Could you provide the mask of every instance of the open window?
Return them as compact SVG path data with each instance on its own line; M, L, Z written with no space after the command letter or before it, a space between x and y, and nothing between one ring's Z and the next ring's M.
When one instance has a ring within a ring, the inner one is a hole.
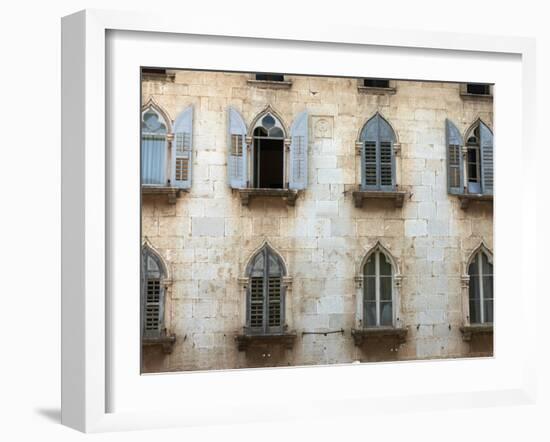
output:
M252 171L253 175L252 188L279 189L285 188L285 134L284 129L280 121L271 114L267 113L257 121L253 131Z
M228 111L228 167L229 185L239 191L243 205L248 205L249 197L284 197L289 205L294 205L298 190L306 189L307 183L308 123L308 115L306 111L297 115L291 127L290 137L280 117L269 106L257 116L249 129L238 111L232 107Z
M169 202L174 203L181 190L190 189L192 178L193 107L189 106L179 114L172 129L168 115L157 105L151 100L142 112L141 133L141 181L143 194L167 194Z
M492 201L493 189L493 134L486 124L479 120L474 123L466 133L465 142L453 122L446 119L446 133L448 188L449 194L461 195L461 206L466 209L470 200Z
M142 345L161 345L166 353L170 353L175 340L175 336L168 333L165 324L165 300L167 271L162 259L155 251L145 244L142 248L142 269L141 294L142 316Z

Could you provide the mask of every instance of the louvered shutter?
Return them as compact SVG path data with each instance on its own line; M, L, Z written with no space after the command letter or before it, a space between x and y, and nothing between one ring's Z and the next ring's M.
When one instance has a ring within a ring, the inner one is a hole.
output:
M379 115L376 115L378 135L378 162L379 178L378 185L380 190L389 191L394 190L395 186L395 164L393 144L395 141L395 135L392 128L387 121Z
M246 124L238 111L233 108L229 108L228 113L228 159L227 164L229 185L233 188L247 188L247 171Z
M172 177L174 186L187 189L191 187L192 175L192 142L193 138L192 134L193 122L193 106L189 106L185 110L181 112L175 122L174 129L174 138L172 150Z
M451 194L459 194L463 193L464 184L463 183L463 166L462 153L461 151L463 143L461 134L455 125L448 119L446 121L446 138L447 160L447 172L448 192Z
M308 176L308 114L306 110L297 116L292 126L291 131L290 160L289 187L288 188L298 190L307 188Z
M482 194L493 194L493 177L494 173L493 160L494 149L493 144L493 135L491 131L484 123L480 121L480 132L481 166Z

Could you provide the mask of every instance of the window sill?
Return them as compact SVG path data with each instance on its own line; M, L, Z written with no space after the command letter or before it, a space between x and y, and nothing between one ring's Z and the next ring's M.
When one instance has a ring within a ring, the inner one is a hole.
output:
M171 354L176 341L176 337L174 333L169 335L163 335L156 337L142 337L142 346L162 346L163 352L166 354Z
M352 195L353 195L354 203L356 208L362 208L364 200L374 199L383 200L393 201L396 209L403 207L404 199L408 192L402 191L380 191L372 190L366 191L360 190L358 191L354 191Z
M297 336L296 333L290 332L292 333L272 334L263 334L259 335L249 334L243 334L235 336L235 340L237 343L239 351L246 351L250 346L259 345L272 345L274 344L283 345L285 349L292 349Z
M243 206L248 206L251 198L262 197L276 197L286 199L287 206L294 206L298 195L298 190L282 189L276 189L254 188L247 188L245 189L236 189L238 192Z
M487 94L474 94L463 92L460 93L461 98L470 100L471 99L476 100L474 99L478 99L486 101L492 101L493 99L493 95Z
M359 347L369 340L376 340L380 341L385 340L394 342L397 344L401 344L405 342L408 330L406 328L384 327L370 327L372 328L354 329L351 330L351 334L354 340L355 345Z
M385 95L394 95L396 92L396 88L392 87L384 88L380 87L358 86L357 88L359 93L364 94Z
M251 79L247 80L248 85L255 86L260 88L277 89L290 89L292 85L292 81L280 81L260 80Z
M175 80L175 73L157 73L159 74L153 73L142 73L142 80L145 81L155 81L170 82L174 82Z
M470 341L474 338L483 335L493 335L493 323L490 324L479 324L464 326L460 327L461 333L462 331L464 341Z
M475 201L485 203L490 203L492 206L493 200L493 195L475 194L462 194L458 196L460 202L460 206L462 210L467 210L469 206L471 201Z
M162 195L166 195L169 204L176 204L176 199L180 196L182 192L188 192L188 190L175 187L167 186L156 186L142 185L142 195L144 196L148 195L153 196Z

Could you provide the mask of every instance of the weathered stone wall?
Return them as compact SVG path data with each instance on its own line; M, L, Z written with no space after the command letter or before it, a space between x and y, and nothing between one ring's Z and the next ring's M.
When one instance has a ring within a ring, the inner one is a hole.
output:
M359 93L356 79L287 76L293 85L288 89L265 89L246 83L251 75L177 71L174 81L143 81L143 103L152 97L174 119L188 104L195 104L193 135L193 182L191 191L178 199L176 204L167 204L165 197L144 196L142 212L143 234L170 267L172 282L167 301L166 325L178 338L171 355L162 356L160 352L145 350L145 371L234 368L256 366L344 363L356 361L459 357L472 354L459 329L464 320L461 281L469 255L483 241L492 250L492 205L473 202L467 210L461 209L457 197L447 194L445 119L450 117L463 133L479 117L492 128L492 100L461 98L458 84L397 81L395 95ZM248 123L269 104L280 114L288 130L295 116L306 108L309 113L309 180L307 190L301 193L294 208L277 199L253 199L246 208L227 184L227 106L235 106ZM239 352L234 337L245 325L245 291L239 282L251 254L267 240L284 258L293 285L287 292L287 325L298 334L293 350L274 347ZM378 241L393 254L403 278L400 289L400 324L408 329L407 341L396 350L380 344L361 349L355 346L349 330L356 325L356 297L359 292L354 279L365 254ZM401 209L389 202L366 202L363 208L355 208L351 193L360 184L360 161L355 146L361 127L378 111L391 123L401 144L400 189L410 192ZM344 333L302 336L302 332L338 330L342 328Z

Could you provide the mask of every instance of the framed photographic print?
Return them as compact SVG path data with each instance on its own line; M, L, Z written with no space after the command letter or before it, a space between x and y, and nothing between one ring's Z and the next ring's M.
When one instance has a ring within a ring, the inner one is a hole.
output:
M532 402L534 379L532 352L534 324L526 315L536 296L525 265L534 231L529 207L536 195L512 177L521 176L533 150L532 117L534 45L528 39L345 28L337 26L321 34L315 28L219 27L200 21L183 25L168 17L87 10L63 19L63 422L84 432L324 416L326 403L338 403L340 415L366 415L383 410L389 413L419 404L436 409Z

